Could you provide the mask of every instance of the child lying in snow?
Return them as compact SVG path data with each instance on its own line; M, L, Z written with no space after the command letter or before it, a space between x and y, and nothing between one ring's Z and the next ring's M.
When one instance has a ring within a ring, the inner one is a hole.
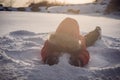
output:
M63 20L58 27L55 33L50 35L49 39L45 41L45 43L41 51L42 60L44 64L47 64L52 65L57 64L59 60L59 55L60 57L61 53L64 53L65 52L71 55L69 61L70 64L76 66L82 66L86 65L89 61L90 58L89 53L86 48L86 45L89 46L92 44L94 44L96 40L97 40L100 35L100 29L101 31L100 27L98 27L93 31L86 35L85 38L81 35L80 34L79 30L79 26L76 20L75 20L71 18L67 18ZM94 35L92 34L96 34L97 32L97 35ZM94 39L91 38L96 38Z

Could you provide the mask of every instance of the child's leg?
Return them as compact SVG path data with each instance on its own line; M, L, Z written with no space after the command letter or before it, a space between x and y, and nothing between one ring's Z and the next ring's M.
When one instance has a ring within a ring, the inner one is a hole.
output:
M57 64L58 62L58 58L60 53L56 51L58 50L55 49L55 46L49 43L48 40L47 40L44 45L41 51L41 55L43 63L51 65Z

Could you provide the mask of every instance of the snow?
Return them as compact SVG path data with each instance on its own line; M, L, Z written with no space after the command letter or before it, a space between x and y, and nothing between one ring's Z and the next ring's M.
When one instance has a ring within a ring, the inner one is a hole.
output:
M18 12L6 12L2 11L4 12L0 12L0 36L0 80L52 80L120 80L120 75L119 77L120 71L120 22L120 18L113 15L104 15L96 13L97 14L76 15L59 14L45 13L38 13ZM69 55L66 54L60 57L59 62L58 64L51 66L50 66L46 64L42 64L41 60L40 51L45 41L50 33L55 31L60 22L67 17L71 17L77 20L80 26L80 30L83 35L83 33L85 34L92 30L97 26L100 26L102 29L102 39L97 41L93 46L87 48L90 53L90 62L84 67L76 67L69 64L68 61Z
M62 6L56 6L48 8L48 12L55 13L65 13L78 14L87 14L99 12L103 12L104 11L106 7L105 8L106 5L101 6L100 4L82 4L84 5L80 4L82 5L76 5ZM68 11L71 10L73 11ZM80 12L77 12L78 11Z
M105 35L107 35L111 37L119 37L120 31L119 27L120 23L120 17L116 17L119 19L115 19L117 18L111 15L107 15L105 16L101 14L95 14L79 15L72 15L68 14L70 15L64 14L54 14L40 13L36 13L32 14L34 13L24 12L25 13L21 12L0 12L0 18L1 16L0 23L1 26L0 33L1 31L0 35L7 34L9 32L15 31L18 30L26 30L38 33L42 33L51 32L55 31L55 30L59 24L64 18L69 17L75 18L78 22L80 27L80 31L81 30L84 32L88 32L94 29L95 29L96 26L100 26L102 29L102 33ZM113 28L113 26L115 27L117 28ZM48 23L50 24L47 24ZM110 24L111 23L113 24Z
M67 14L65 13L70 14L83 14L98 13L105 13L106 8L110 1L111 0L98 0L97 2L82 4L75 4L71 5L57 6L45 7L47 6L39 7L38 8L38 12L55 13L62 13ZM24 1L22 3L27 5L21 6L22 8L23 6L24 11L31 12L35 10L32 10L32 7L24 7L29 5L28 4L31 2L27 3L29 1ZM9 8L8 6L8 10L13 11L20 11L16 8ZM0 9L1 10L7 10L5 8L1 6ZM120 13L115 13L118 14ZM17 5L16 6L17 8Z
M99 0L98 1L98 2L91 3L81 4L72 5L58 6L49 7L47 10L49 13L63 13L76 14L84 14L97 13L104 13L105 10L110 1L111 0L101 0L103 1Z

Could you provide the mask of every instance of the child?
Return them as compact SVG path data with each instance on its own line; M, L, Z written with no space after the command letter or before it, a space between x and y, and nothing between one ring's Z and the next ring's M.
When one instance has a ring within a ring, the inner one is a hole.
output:
M89 53L86 48L86 42L85 38L81 35L80 36L79 26L76 20L75 20L71 18L67 18L63 20L58 27L55 33L50 35L49 39L45 41L45 43L41 51L42 60L44 64L47 64L52 65L57 64L59 60L59 56L63 53L65 52L69 54L70 54L70 58L69 63L72 65L76 66L80 66L82 67L88 63L90 58ZM88 37L86 34L86 38Z

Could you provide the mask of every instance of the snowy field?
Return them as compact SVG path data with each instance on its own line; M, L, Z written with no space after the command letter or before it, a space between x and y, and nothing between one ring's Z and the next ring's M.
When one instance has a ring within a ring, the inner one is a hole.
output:
M57 14L47 13L17 12L0 12L0 80L120 80L120 17L118 17L111 15L106 15L97 14L77 15ZM67 17L71 17L77 20L79 24L81 33L88 33L88 32L93 30L96 26L100 26L102 29L102 39L97 41L94 45L88 48L88 50L90 53L90 60L89 64L82 68L81 67L77 67L71 66L68 62L69 55L64 54L66 55L61 56L58 64L53 66L45 65L41 63L40 51L45 41L50 33L55 31L60 22Z

